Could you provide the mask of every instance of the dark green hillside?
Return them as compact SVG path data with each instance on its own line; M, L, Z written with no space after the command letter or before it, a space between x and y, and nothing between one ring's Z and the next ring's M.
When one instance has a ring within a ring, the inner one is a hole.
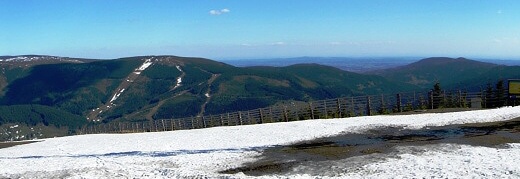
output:
M27 76L18 79L14 81L7 86L8 90L3 98L3 104L34 104L55 105L68 99L75 93L80 91L84 88L89 87L104 79L121 79L125 77L137 67L142 62L135 60L114 60L110 61L100 61L88 63L70 64L72 63L55 64L41 65L33 67ZM101 100L102 96L97 97Z
M312 64L283 67L255 67L239 68L222 63L200 58L188 58L169 56L154 57L153 64L149 67L137 78L125 88L125 92L114 102L114 106L103 110L98 116L102 119L115 120L148 120L165 118L194 116L202 114L216 114L233 111L252 109L272 105L284 100L304 101L324 99L345 96L368 94L390 93L410 90L412 86L401 83L390 82L382 77L370 75L363 75L344 71L331 67ZM99 104L98 97L89 97L88 94L104 95L102 102L104 103L111 97L108 92L102 93L95 90L82 90L83 97L78 98L77 95L73 95L76 102L91 101L83 104L86 109L93 109L97 107L88 104ZM114 91L117 86L117 81L105 81L106 91ZM182 84L176 87L178 78L182 78ZM178 66L182 71L177 70ZM88 89L93 87L84 87Z
M307 79L302 81L302 85L305 86L305 81L314 81L320 86L331 88L347 88L351 90L354 95L389 93L412 90L414 86L399 82L391 82L379 76L371 75L367 75L344 71L333 67L313 64L306 64L302 65L295 65L284 68L299 78Z
M497 66L488 71L487 72L473 78L464 80L457 84L453 84L445 87L455 89L465 88L469 90L476 91L478 91L486 88L487 83L494 84L498 81L501 80L516 79L520 79L520 66Z
M79 63L60 63L36 65L25 68L13 67L5 70L0 79L4 79L5 84L2 100L3 105L44 105L77 115L88 117L92 120L101 120L108 122L115 120L150 120L166 118L174 118L221 113L265 107L285 101L308 101L360 95L393 94L399 92L406 92L422 88L431 88L433 82L438 80L445 88L465 84L482 84L483 79L493 80L518 76L517 68L501 66L464 59L438 58L430 58L402 67L373 73L383 76L361 74L345 71L332 67L314 64L303 64L284 67L236 67L207 59L170 56L143 56L110 60ZM135 70L146 62L151 65L143 71ZM180 86L177 82L181 79Z
M70 130L80 129L78 128L82 127L87 122L85 118L65 111L46 106L38 105L13 105L11 106L0 106L0 125L10 123L14 123L25 124L31 126L42 124L46 126L52 125L58 127L68 126Z
M412 90L411 85L396 83L392 83L381 77L369 75L364 75L343 71L336 68L314 64L305 64L303 65L295 65L287 67L256 67L238 68L233 71L222 75L214 82L219 85L212 85L212 91L218 91L213 97L212 101L208 105L207 113L214 113L214 114L233 111L237 109L241 110L252 109L272 105L280 101L288 100L303 101L336 98L334 97L368 94L390 93L394 92Z
M494 64L487 63L461 58L455 58L436 57L434 58L429 58L404 66L391 69L375 71L372 74L380 75L389 79L389 80L396 81L405 82L409 84L415 85L421 88L430 88L437 80L447 86L454 85L466 80L481 76L498 66Z

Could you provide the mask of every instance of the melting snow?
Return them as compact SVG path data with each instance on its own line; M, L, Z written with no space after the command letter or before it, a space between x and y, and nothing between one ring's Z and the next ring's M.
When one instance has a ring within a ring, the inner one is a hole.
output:
M0 62L29 62L37 60L41 60L43 59L64 61L73 62L80 62L79 60L75 60L64 57L46 56L35 56L31 57L27 56L15 56L17 57L13 57L4 59L0 59ZM27 66L26 64L25 66Z
M154 63L150 61L154 58L149 58L151 59L146 59L144 63L138 68L137 67L136 71L143 71L151 65Z
M177 79L176 87L175 85L173 89L175 89L181 86L182 80L181 76L180 78L179 76ZM176 68L181 72L183 72L179 65L176 65Z
M117 99L124 91L126 89L123 89L121 90L113 96L111 100L110 99L110 103L111 103Z
M0 166L9 166L0 168L0 178L59 178L65 176L76 178L252 178L241 173L232 175L220 174L218 171L239 167L246 163L258 160L263 148L275 145L281 145L335 135L345 132L362 132L384 126L399 126L412 129L434 126L469 123L503 121L520 117L520 106L495 109L451 113L386 116L371 116L340 119L325 119L241 126L222 127L177 131L128 134L102 134L74 136L46 139L40 142L0 149ZM342 170L348 163L342 160L335 162L338 173L333 177L362 178L429 178L433 177L452 178L462 177L479 178L520 178L520 166L515 164L520 162L520 144L510 144L503 148L491 148L452 144L442 144L418 149L424 153L411 153L406 151L418 151L404 147L397 157L393 157L380 161L375 161L354 171ZM308 175L297 174L285 176L274 175L262 176L262 178L323 178L320 172L312 172L312 168L307 170Z

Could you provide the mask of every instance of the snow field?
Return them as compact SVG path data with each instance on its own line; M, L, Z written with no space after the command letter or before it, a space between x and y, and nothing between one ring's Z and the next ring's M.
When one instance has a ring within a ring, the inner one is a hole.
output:
M382 126L401 126L411 129L417 129L429 126L438 126L469 123L502 121L520 117L520 107L504 107L504 108L451 113L360 117L341 119L325 119L243 126L220 127L192 130L129 134L99 134L74 136L46 139L40 142L0 149L0 177L55 178L112 178L116 177L129 178L215 177L252 178L242 174L230 175L219 174L218 171L238 167L244 163L256 160L263 148L275 145L283 145L350 132L359 133ZM510 177L519 176L520 170L514 163L520 162L520 147L517 143L502 149L449 144L442 144L416 149L403 147L398 154L386 156L384 160L369 163L354 171L343 169L349 167L341 165L342 161L329 161L330 167L339 167L336 172L324 177L366 177L370 178L391 177L453 177L470 176L479 178ZM295 173L288 176L264 176L260 178L277 178L292 177L315 178L321 172L304 173L312 169L303 167L295 168ZM417 154L417 150L425 151Z

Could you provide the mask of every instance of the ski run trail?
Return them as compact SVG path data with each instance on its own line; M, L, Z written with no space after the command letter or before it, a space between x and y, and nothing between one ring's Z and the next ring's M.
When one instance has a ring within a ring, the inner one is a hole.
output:
M285 145L345 133L361 133L380 127L401 127L405 129L420 129L429 127L457 124L504 121L520 117L520 106L492 109L447 113L437 113L406 115L392 115L357 117L338 119L323 119L241 126L221 127L202 129L175 131L126 134L103 134L83 135L43 139L39 142L0 149L0 178L520 178L520 143L508 143L503 147L495 148L456 144L434 144L430 146L398 147L398 152L381 160L370 162L354 170L341 170L349 167L348 159L324 161L333 166L326 171L305 167L295 167L291 173L286 175L270 174L259 176L250 176L243 173L223 174L219 171L240 167L246 163L257 161L267 147ZM357 156L361 160L368 156Z

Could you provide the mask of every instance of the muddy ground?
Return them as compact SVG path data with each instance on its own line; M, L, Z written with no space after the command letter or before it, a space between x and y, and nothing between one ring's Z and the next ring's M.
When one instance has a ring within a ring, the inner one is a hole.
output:
M256 176L270 174L290 174L295 168L303 166L316 165L326 162L329 164L335 161L339 161L343 162L347 161L352 162L352 167L347 170L354 170L365 164L382 160L387 157L400 151L396 151L398 146L431 146L442 143L448 143L490 147L502 147L507 143L520 143L520 117L512 120L501 122L453 125L438 127L430 127L417 130L404 129L400 127L385 127L371 130L363 134L346 133L341 135L302 142L287 146L277 146L265 150L258 160L252 163L246 163L245 166L220 172L222 173L232 174L242 172L247 175Z
M5 148L12 147L17 145L30 144L28 143L39 142L37 141L17 141L13 142L0 142L0 149Z

